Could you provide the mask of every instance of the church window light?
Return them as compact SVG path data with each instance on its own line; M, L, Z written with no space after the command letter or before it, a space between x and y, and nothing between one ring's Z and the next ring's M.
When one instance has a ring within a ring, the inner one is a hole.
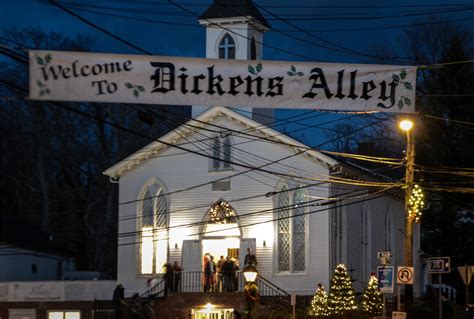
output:
M140 274L156 274L162 272L162 266L167 262L168 252L168 226L169 221L168 210L168 203L165 194L164 188L154 181L152 184L148 185L141 198L141 203L139 215L140 219Z
M278 195L276 213L277 222L276 226L277 230L277 251L278 261L277 268L278 272L288 272L292 273L305 271L306 257L306 238L307 226L304 203L306 200L306 193L304 189L295 187L296 183L292 182L291 185L286 184L281 187Z
M227 33L226 33L219 43L218 47L219 53L219 58L222 59L235 59L236 47L234 39Z

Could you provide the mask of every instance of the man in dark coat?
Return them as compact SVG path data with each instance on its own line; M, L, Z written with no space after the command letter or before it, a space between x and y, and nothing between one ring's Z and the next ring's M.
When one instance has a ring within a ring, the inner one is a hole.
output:
M122 301L124 298L124 288L120 282L115 288L113 292L113 296L112 301L114 309L114 313L115 319L120 319L122 314L121 309L121 305Z

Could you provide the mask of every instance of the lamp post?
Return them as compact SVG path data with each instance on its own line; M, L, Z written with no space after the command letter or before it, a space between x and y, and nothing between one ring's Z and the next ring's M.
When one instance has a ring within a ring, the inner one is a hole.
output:
M405 229L404 252L404 264L409 267L413 266L413 223L414 219L410 212L409 200L413 190L414 185L414 165L415 155L414 134L410 132L413 127L413 121L406 119L400 122L399 127L406 132L407 145L406 154L406 160L405 183L404 187L405 189ZM405 285L405 302L410 301L412 297L412 285Z
M253 306L258 299L258 288L255 282L258 272L256 268L253 265L249 265L244 268L244 275L246 282L244 288L245 295L247 306L247 311L248 315L247 318L250 319Z

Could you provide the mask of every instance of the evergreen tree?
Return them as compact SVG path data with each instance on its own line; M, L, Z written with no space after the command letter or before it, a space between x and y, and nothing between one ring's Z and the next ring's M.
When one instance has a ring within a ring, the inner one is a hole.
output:
M332 317L337 318L345 318L349 315L353 313L357 310L357 307L355 299L355 295L351 279L347 272L346 266L343 264L339 264L336 268L333 276L331 280L331 284L330 291L328 297L328 301L329 311Z
M369 281L368 286L364 292L362 302L362 310L366 313L371 316L377 316L382 314L383 308L383 301L382 294L378 290L378 280L373 272Z
M326 291L320 282L313 298L311 302L311 305L309 311L309 315L314 316L318 318L323 318L328 317L329 313L328 308L328 297Z

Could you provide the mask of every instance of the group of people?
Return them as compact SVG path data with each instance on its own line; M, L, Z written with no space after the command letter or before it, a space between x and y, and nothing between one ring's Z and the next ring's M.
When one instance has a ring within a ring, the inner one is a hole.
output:
M238 259L234 258L221 256L217 263L214 260L214 256L209 253L204 254L203 267L203 277L204 291L209 292L236 291L237 287L237 272L239 269L239 264Z
M170 263L168 263L164 264L163 268L164 272L165 284L165 295L166 295L170 292L178 292L181 279L182 268L179 265L177 261L175 261L172 266Z
M228 256L224 257L222 254L217 262L214 261L214 256L209 253L204 254L203 267L203 283L205 292L230 292L238 290L238 280L237 271L239 271L239 261L237 258ZM257 263L256 257L248 247L244 263L244 267L250 266L250 265L255 267Z

